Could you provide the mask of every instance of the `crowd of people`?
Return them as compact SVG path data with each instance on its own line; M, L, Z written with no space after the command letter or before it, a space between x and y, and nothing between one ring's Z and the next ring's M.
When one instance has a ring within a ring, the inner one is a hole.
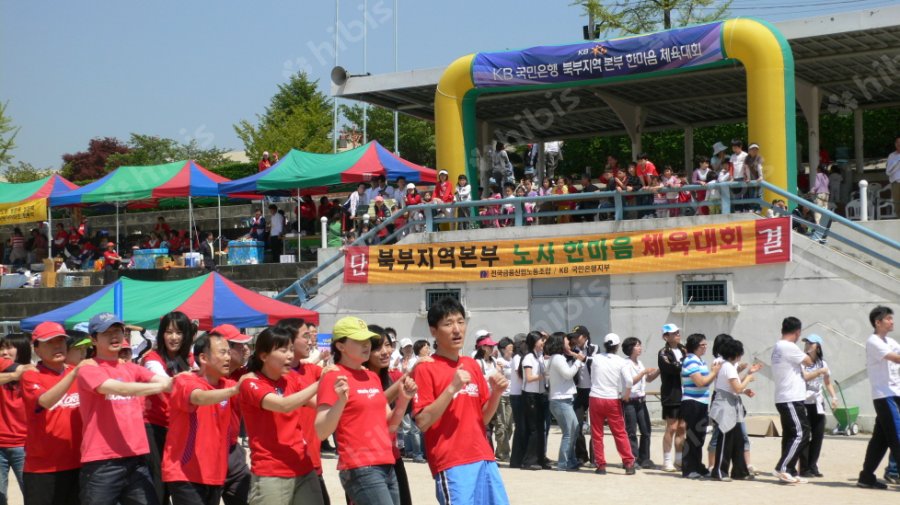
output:
M7 467L13 471L28 505L72 504L185 504L330 504L322 467L323 441L334 438L340 482L350 503L358 505L404 505L412 503L404 457L429 464L439 504L508 504L497 462L525 470L577 471L591 467L594 474L607 474L603 432L608 425L626 476L653 467L688 478L722 481L756 479L741 397L755 395L751 387L762 365L743 363L744 343L724 333L711 341L697 332L682 340L680 327L665 324L656 367L643 365L643 341L609 332L597 344L586 327L577 325L570 333L534 331L495 341L489 331L479 330L473 357L461 354L468 328L465 308L452 297L434 303L427 314L431 340L396 339L396 332L349 316L335 322L329 349L317 349L317 327L299 319L283 319L252 338L227 323L204 333L181 311L164 315L155 336L126 325L112 313L99 313L73 331L53 322L40 323L31 334L10 334L0 341L0 482L2 501L6 502ZM801 484L822 476L818 463L822 451L826 403L836 400L822 337L801 334L801 321L787 316L771 355L775 406L781 417L782 452L772 475L785 484ZM880 305L869 314L874 333L866 341L867 368L877 417L857 484L862 488L886 488L874 475L887 451L899 455L900 345L893 338L893 312ZM661 465L652 462L647 384L659 379L664 427ZM562 432L558 455L546 454L551 414ZM884 478L900 484L893 460ZM240 437L248 438L250 466ZM714 426L707 446L708 424Z

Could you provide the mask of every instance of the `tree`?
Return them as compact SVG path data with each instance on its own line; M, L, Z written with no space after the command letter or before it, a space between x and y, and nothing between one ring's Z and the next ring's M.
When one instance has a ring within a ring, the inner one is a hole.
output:
M435 167L435 136L433 123L406 115L401 114L398 121L399 137L399 150L402 157L414 163L430 167ZM377 140L387 148L392 150L394 145L393 114L391 110L371 105L368 109L367 126L367 134L368 140ZM362 130L363 106L359 105L348 106L341 105L341 113L349 125L358 130Z
M9 165L14 157L9 153L16 147L15 143L15 139L20 129L13 126L11 118L6 113L8 102L0 104L0 166Z
M114 154L120 154L129 152L129 147L113 137L90 139L88 150L71 154L64 154L62 157L64 164L60 174L73 182L94 180L104 176L108 172L106 164L109 157Z
M205 168L211 168L229 162L224 156L226 150L214 147L205 149L201 148L193 138L188 144L182 144L172 139L154 136L132 133L128 143L128 152L110 155L105 166L108 172L120 166L140 166L155 165L184 160L194 160Z
M680 26L709 22L721 19L726 15L732 0L726 0L720 3L715 0L624 0L606 5L598 0L574 1L571 5L580 7L592 22L601 26L597 35L622 34L636 34L654 32Z
M283 154L294 148L312 152L328 153L331 149L330 135L332 128L332 120L331 101L323 94L317 90L317 81L310 81L303 71L290 78L289 82L278 86L278 91L272 98L263 115L257 115L257 125L245 119L234 125L235 132L244 143L247 156L251 159L259 159L264 151L277 152Z
M3 170L3 178L10 183L23 183L35 181L51 175L56 172L51 168L39 169L28 163L23 161L19 161L15 164L7 165Z

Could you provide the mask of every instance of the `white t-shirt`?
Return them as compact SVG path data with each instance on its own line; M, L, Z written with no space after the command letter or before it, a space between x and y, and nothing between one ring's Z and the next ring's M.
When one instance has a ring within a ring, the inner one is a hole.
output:
M270 215L269 220L271 228L270 229L270 236L281 236L284 232L284 217L280 213L276 211L275 214Z
M510 384L508 391L510 395L522 395L522 384L523 382L518 373L518 369L522 358L518 355L514 355L511 361L510 374Z
M887 159L886 168L886 173L891 183L900 183L900 152L895 151L890 153Z
M549 399L554 400L567 399L571 399L576 392L576 386L574 380L577 373L583 366L582 361L576 360L570 364L562 354L556 354L551 357L549 364Z
M730 161L733 167L733 176L735 180L745 177L744 168L745 161L747 156L746 152L741 151L740 153L731 155Z
M604 352L596 354L592 357L591 372L592 385L589 397L604 399L618 399L625 390L630 389L633 378L630 374L627 360L621 356Z
M777 342L773 350L771 359L773 372L773 379L775 383L775 403L804 402L806 395L806 384L802 375L802 362L807 356L795 343L782 339Z
M638 383L634 384L632 379L646 369L642 362L638 360L636 363L630 359L626 359L626 365L625 370L631 377L631 399L643 398L645 395L646 378L642 377Z
M805 402L808 405L816 404L818 414L826 414L824 402L825 398L823 392L824 388L825 378L830 376L830 370L823 375L820 375L807 382L807 397ZM823 368L828 368L827 364L823 359L810 366L802 367L805 373L814 372Z
M714 363L721 361L722 364L715 380L714 389L729 392L737 395L730 382L730 379L740 379L736 366L732 363L717 357Z
M502 369L501 373L506 379L511 381L511 376L514 375L511 368L511 363L503 358L499 357L495 360ZM508 397L510 393L510 386L507 387L501 396Z
M523 391L531 393L544 393L544 364L542 358L536 358L533 353L528 353L523 359ZM527 382L528 371L527 368L531 368L531 375L537 375L542 377L541 379L531 382Z
M871 386L873 400L900 396L900 366L884 358L889 352L900 353L900 346L893 338L887 337L883 340L873 333L866 342L866 360L868 376Z

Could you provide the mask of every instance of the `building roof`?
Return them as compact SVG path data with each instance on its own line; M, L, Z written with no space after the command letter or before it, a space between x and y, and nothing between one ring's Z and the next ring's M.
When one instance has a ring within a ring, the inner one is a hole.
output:
M848 113L857 108L878 108L900 106L900 13L900 5L782 22L774 24L788 40L794 54L796 79L819 86L823 98L822 113ZM570 89L569 97L578 97L578 107L567 114L565 121L555 121L534 140L574 138L599 135L620 135L626 132L617 115L597 93L642 106L647 114L644 132L678 129L688 126L699 127L746 120L746 77L743 65L736 61L730 66L618 83L605 83ZM445 68L426 69L376 75L351 77L341 86L332 85L332 93L338 97L366 102L425 119L434 120L434 91ZM536 111L551 105L542 90L483 95L476 102L476 116L500 129L521 131L524 110Z

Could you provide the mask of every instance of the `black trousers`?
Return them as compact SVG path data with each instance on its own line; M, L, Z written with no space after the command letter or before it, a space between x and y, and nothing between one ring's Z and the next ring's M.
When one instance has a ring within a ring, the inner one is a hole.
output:
M168 428L147 423L145 425L150 452L147 456L148 467L150 471L156 493L159 498L159 504L164 505L169 503L169 492L162 480L161 464Z
M510 395L510 403L513 416L514 430L512 440L512 444L510 460L510 468L521 468L524 457L527 444L525 414L524 399L524 395Z
M589 402L590 388L577 388L573 405L578 423L578 427L575 434L573 434L575 441L575 458L581 462L594 462L593 448L593 444L586 443L586 438L583 433L583 428L588 419L589 413Z
M227 505L247 505L249 497L249 493L251 478L251 474L246 462L246 455L244 450L239 441L231 447L228 460L228 468L222 494L222 501Z
M706 430L709 422L708 415L708 405L694 400L684 400L681 405L680 414L685 421L686 429L682 460L682 476L687 476L693 472L705 475L708 471L702 462Z
M776 408L779 412L782 430L781 456L776 466L776 471L793 475L797 475L796 465L801 453L810 442L810 426L806 414L805 403L801 402L777 403Z
M86 463L82 466L80 474L80 496L82 505L153 505L159 502L145 456L121 458Z
M749 471L747 467L744 452L744 448L743 431L740 424L736 424L726 434L718 429L716 440L716 461L715 465L711 470L711 476L717 478L723 478L729 476L729 468L731 478L736 479L746 479L749 475Z
M395 474L397 478L400 497L400 505L412 505L412 500L409 485L409 480L405 468L404 462L402 457L396 460L394 467ZM323 489L324 492L324 483L322 483ZM325 505L329 505L327 500Z
M810 426L811 437L808 445L801 451L799 459L799 469L801 473L806 472L819 472L817 464L820 456L824 438L826 419L826 415L818 413L816 404L805 404L807 412L807 416Z
M168 482L166 485L172 500L172 505L219 505L222 492L222 486L212 486L189 482Z
M23 473L23 490L24 502L30 505L79 505L79 485L80 469L76 469L47 473L35 473L27 472Z
M524 405L525 429L526 443L522 466L539 465L544 464L545 446L545 417L543 398L545 395L538 393L523 392Z
M859 476L859 482L871 483L876 480L875 472L888 450L895 456L900 456L900 413L900 397L891 397L873 400L876 416L872 436L868 444L862 471Z
M623 415L632 453L635 457L638 464L644 464L650 460L651 423L648 410L644 398L640 398L623 402ZM638 438L638 430L641 434Z

